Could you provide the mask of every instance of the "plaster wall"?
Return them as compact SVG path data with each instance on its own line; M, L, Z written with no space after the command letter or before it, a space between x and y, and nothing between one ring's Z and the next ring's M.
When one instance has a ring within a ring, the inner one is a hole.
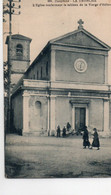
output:
M60 126L62 130L63 126L67 124L68 121L71 125L72 123L72 111L71 104L69 102L69 98L65 98L64 96L64 98L60 97L57 97L56 100L55 105L56 103L55 110L55 125L57 128L57 125L61 125Z
M20 59L20 61L14 60L11 61L12 65L11 63L12 67L12 69L11 70L15 72L25 72L28 67L29 63L30 62L25 61L21 61Z
M44 97L40 96L42 97L35 95L31 95L29 98L29 130L32 132L40 132L42 130L47 130L47 123L48 117L47 119L48 108L47 97Z
M72 45L85 46L89 48L89 47L100 48L104 48L102 45L95 40L93 39L88 35L85 33L84 35L84 32L77 32L79 33L70 34L72 35L67 35L67 37L59 39L60 40L56 41L58 43Z
M99 130L103 130L104 115L103 112L104 114L103 110L104 112L103 104L103 100L101 99L91 99L89 106L89 126L93 128L95 127L96 128Z
M101 55L96 55L92 53L93 54L80 53L64 51L56 51L55 63L56 69L56 81L68 81L86 83L98 83L103 84L105 81L105 56ZM77 72L74 67L74 62L79 58L83 58L87 63L87 69L85 72L81 73Z
M22 130L23 128L23 100L22 93L20 93L16 95L12 100L12 113L11 113L13 116L13 125L14 129L18 132L18 130Z
M110 99L109 110L109 125L111 131L111 101Z
M17 83L23 75L24 74L11 74L11 84L17 84Z
M50 52L46 52L46 53L42 55L42 57L38 60L27 74L27 78L30 79L45 80L49 80L50 70Z

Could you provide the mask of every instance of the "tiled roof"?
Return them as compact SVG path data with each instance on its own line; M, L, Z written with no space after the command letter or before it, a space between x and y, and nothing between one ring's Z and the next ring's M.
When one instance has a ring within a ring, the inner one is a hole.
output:
M32 39L29 38L25 36L19 34L15 34L11 36L11 39L16 39L25 40L29 40L31 42ZM8 44L9 39L9 35L8 37L7 35L6 44Z

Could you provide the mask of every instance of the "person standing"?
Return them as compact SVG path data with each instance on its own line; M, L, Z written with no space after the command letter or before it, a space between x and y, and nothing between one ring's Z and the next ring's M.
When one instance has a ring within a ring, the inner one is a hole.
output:
M85 150L87 145L89 149L90 146L89 137L88 129L87 131L87 126L85 126L83 136L83 145Z
M62 136L65 137L66 135L66 127L64 125L63 130Z
M97 147L97 151L98 150L100 149L100 145L98 133L96 128L93 129L94 133L93 136L93 140L91 150L93 147Z
M71 127L70 123L68 121L67 123L67 131L70 131Z
M58 124L57 131L57 137L60 137L60 126Z

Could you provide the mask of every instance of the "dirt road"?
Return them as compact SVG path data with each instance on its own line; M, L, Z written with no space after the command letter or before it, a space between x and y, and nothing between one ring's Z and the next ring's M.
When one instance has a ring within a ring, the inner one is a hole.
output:
M92 149L94 150L87 149L83 149L82 142L82 137L75 136L67 138L45 137L40 137L36 136L32 137L28 136L8 135L6 141L6 148L5 152L6 160L5 158L6 164L6 177L11 178L83 178L92 177L90 178L99 177L111 177L111 139L100 139L101 146L100 150Z

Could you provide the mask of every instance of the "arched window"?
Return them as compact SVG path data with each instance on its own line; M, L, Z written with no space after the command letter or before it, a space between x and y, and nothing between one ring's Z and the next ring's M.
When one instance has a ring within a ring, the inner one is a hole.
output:
M38 117L41 116L41 102L39 101L37 101L35 102L36 114Z
M23 46L21 44L17 44L16 49L16 55L21 56L23 55Z

